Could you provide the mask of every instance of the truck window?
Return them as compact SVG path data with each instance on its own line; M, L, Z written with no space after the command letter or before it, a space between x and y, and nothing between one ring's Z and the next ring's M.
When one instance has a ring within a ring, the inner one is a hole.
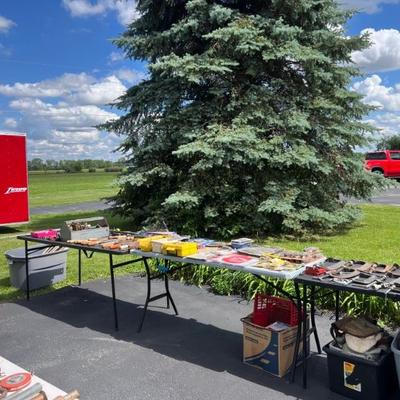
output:
M390 152L390 158L393 160L400 160L400 152Z
M385 152L370 152L372 153L367 153L365 159L368 160L384 160L386 159L386 155Z

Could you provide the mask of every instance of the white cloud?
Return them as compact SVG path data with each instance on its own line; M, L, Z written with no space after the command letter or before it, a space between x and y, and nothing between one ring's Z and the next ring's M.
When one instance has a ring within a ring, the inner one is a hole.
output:
M140 71L124 68L114 72L118 78L130 84L136 84L146 78L146 73Z
M351 90L355 90L364 96L363 101L368 104L378 107L378 111L372 113L365 121L376 127L380 131L372 138L379 139L384 136L388 136L398 134L400 133L400 84L392 86L385 86L382 82L382 78L375 74L367 78L354 84Z
M17 121L13 118L6 118L4 121L4 125L9 128L16 128L18 124Z
M106 12L107 8L105 2L101 1L94 4L86 0L63 0L63 3L66 8L71 14L73 16L89 16L101 14Z
M132 0L113 0L113 3L118 15L118 19L122 25L127 25L131 23L136 19L137 19L139 15L137 10L136 7L136 1Z
M70 12L72 16L81 17L99 15L104 15L111 11L116 12L119 22L124 25L127 25L138 17L138 13L136 7L136 0L99 0L93 3L88 0L63 0L64 7Z
M0 85L0 94L16 97L57 97L65 95L71 92L78 91L88 86L97 80L91 76L84 73L78 74L73 74L67 73L54 79L43 80L43 81L32 83L20 83L18 82L12 85Z
M0 15L0 33L7 33L12 27L16 25L15 22Z
M31 98L15 99L10 103L10 107L21 114L18 126L21 131L27 132L29 140L29 157L35 156L45 159L96 158L111 158L116 157L112 152L118 145L119 141L115 135L97 130L94 126L118 117L117 115L93 105L72 106L62 102L54 104Z
M368 104L378 107L382 110L387 111L396 112L400 112L400 83L392 87L383 85L382 80L378 75L374 74L364 80L357 82L353 85L353 90L355 90L363 95L364 95L363 101Z
M381 11L381 7L380 6L384 4L395 4L400 3L400 0L345 0L341 1L338 1L346 8L350 8L359 10L370 14L375 13Z
M122 95L126 91L126 87L122 83L116 76L112 75L112 76L107 77L100 81L89 85L70 95L66 97L66 101L69 102L83 104L87 104L104 105L112 102Z
M84 73L80 74L65 74L53 79L30 83L16 83L12 85L0 85L0 94L13 97L9 104L10 111L18 116L18 130L28 133L29 143L29 157L39 157L44 159L87 158L118 158L119 155L111 152L118 146L120 139L114 134L98 131L95 126L112 119L118 118L118 115L101 106L113 101L125 92L126 88L117 75L112 75L98 79L90 75ZM3 126L10 126L17 123L17 118L6 118L3 122Z
M112 134L98 133L98 139L94 140L91 138L85 142L80 142L71 138L69 140L65 140L61 137L57 137L57 132L54 132L54 135L49 139L34 140L30 139L31 135L28 134L28 157L33 158L38 157L44 159L80 159L87 158L118 159L121 155L117 153L112 153L109 151L118 145L118 140Z
M369 136L369 138L375 140L373 141L378 141L385 137L389 137L395 135L400 135L400 113L382 112L378 113L374 113L370 118L365 121L369 123L377 128L378 132L375 132L373 136Z
M109 58L110 62L112 63L120 61L124 59L124 54L120 52L119 52L114 51L110 53Z
M102 109L94 105L84 105L74 106L61 102L55 104L51 103L46 103L39 99L27 98L14 100L10 103L10 107L23 113L24 117L28 117L30 122L35 122L36 125L47 126L62 131L66 132L85 131L92 130L94 125L100 124L110 119L117 118L116 114Z
M384 29L376 31L374 28L368 28L361 31L361 34L369 34L371 45L370 47L362 51L357 51L352 54L352 59L362 70L369 72L378 72L395 70L400 68L400 31L393 29Z
M15 97L34 97L43 98L62 97L64 101L73 104L87 104L104 105L112 102L125 92L126 88L120 80L114 75L109 76L99 80L85 73L77 74L68 73L56 78L33 83L16 83L12 85L0 85L0 94Z

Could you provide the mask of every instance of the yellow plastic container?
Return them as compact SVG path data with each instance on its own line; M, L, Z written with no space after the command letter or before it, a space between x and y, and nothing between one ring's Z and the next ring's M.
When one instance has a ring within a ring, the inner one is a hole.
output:
M197 243L193 242L170 242L163 244L162 251L163 254L176 256L181 257L190 256L188 255L196 254L197 252Z
M159 235L154 235L156 236L151 236L144 238L142 238L138 239L139 247L140 250L146 252L151 252L152 250L152 241L155 240L163 239L165 236Z

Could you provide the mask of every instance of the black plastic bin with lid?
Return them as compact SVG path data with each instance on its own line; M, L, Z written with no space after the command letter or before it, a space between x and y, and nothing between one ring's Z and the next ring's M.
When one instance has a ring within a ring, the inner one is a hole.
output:
M326 344L323 349L327 354L329 378L329 385L331 390L352 399L361 400L388 400L395 399L394 395L398 390L398 385L394 360L393 353L389 352L382 355L377 361L373 360L369 360L361 356L354 355L343 351L334 345Z
M35 251L35 247L29 248L29 276L30 290L32 290L48 286L65 279L66 273L67 248L55 247L53 252L46 253L46 249L39 248ZM17 248L5 252L9 267L11 285L26 291L26 279L25 252L25 248Z

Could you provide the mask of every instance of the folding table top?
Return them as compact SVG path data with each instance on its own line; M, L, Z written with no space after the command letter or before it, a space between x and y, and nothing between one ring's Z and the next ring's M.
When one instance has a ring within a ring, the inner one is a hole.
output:
M30 387L36 383L41 383L43 390L46 394L49 399L52 399L58 396L65 396L67 393L40 378L35 375L32 375L32 379L30 384L26 388ZM21 372L29 372L24 369L4 358L0 356L0 369L2 374L9 375Z
M363 287L363 285L354 285L350 283L346 284L327 279L322 279L302 273L295 278L295 282L305 285L312 286L316 286L333 290L338 291L342 291L358 293L373 296L381 297L385 298L389 298L397 301L400 300L400 294L392 291L388 291L388 289L384 288L377 290L372 287Z
M242 266L223 262L200 260L196 258L191 258L191 256L181 257L166 255L160 253L148 252L137 250L131 250L131 253L144 257L151 258L161 259L187 264L202 265L220 268L224 268L232 270L246 272L251 274L285 280L289 280L293 279L302 273L309 264L302 265L299 269L291 271L277 271L251 266ZM312 264L320 262L318 260ZM324 259L319 260L323 261Z

